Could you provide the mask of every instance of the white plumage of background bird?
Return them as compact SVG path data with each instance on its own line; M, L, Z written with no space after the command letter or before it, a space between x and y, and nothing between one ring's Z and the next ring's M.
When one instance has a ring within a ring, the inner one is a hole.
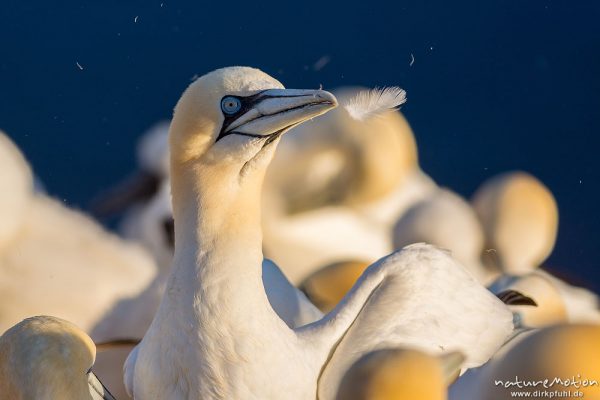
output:
M24 318L33 315L52 315L72 321L89 333L118 299L137 295L149 284L157 270L153 260L139 247L122 241L115 235L107 232L90 218L79 212L69 209L58 201L40 193L34 193L30 169L20 152L4 134L0 134L0 151L10 156L0 158L5 166L2 170L2 201L4 206L0 212L12 216L6 221L18 221L12 224L10 239L3 239L0 255L0 333ZM111 333L118 336L118 325ZM97 338L104 341L112 338Z
M433 194L411 206L397 221L393 231L394 247L398 249L415 242L426 242L451 251L452 255L459 261L481 282L486 285L492 282L500 273L482 263L481 259L485 238L483 230L475 212L467 201L451 191L446 189L440 189Z

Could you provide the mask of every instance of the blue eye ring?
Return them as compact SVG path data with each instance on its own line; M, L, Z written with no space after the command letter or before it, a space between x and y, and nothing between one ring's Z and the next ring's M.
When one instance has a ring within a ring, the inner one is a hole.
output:
M229 115L234 114L240 110L242 106L241 100L236 97L230 96L226 96L228 97L224 97L221 101L221 108L224 113Z

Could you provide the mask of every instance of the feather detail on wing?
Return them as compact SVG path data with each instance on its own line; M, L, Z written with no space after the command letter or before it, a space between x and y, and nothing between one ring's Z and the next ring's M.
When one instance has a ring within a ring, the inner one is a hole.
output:
M413 348L430 353L444 353L457 350L467 356L463 368L475 367L487 361L502 345L513 330L512 314L502 302L473 278L466 270L447 253L429 245L416 243L388 256L370 267L363 275L383 273L384 277L379 286L374 290L355 320L342 339L324 369L319 382L319 399L328 400L334 399L337 388L346 370L360 357L368 352L384 348L404 347Z
M406 92L402 89L398 87L386 87L384 88L377 88L370 90L364 90L359 92L346 103L344 107L353 119L360 121L364 121L382 114L391 110L394 110L406 102Z

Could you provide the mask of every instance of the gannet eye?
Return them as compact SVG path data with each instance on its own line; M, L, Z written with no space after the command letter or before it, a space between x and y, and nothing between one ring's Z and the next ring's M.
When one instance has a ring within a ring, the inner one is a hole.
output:
M222 111L227 114L233 114L237 112L241 109L241 102L238 98L230 96L229 96L222 99L221 104Z

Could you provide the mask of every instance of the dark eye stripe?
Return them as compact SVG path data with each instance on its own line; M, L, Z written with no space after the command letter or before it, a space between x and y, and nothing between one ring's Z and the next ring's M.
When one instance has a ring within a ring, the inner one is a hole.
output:
M246 113L256 104L263 100L271 98L277 98L278 96L265 95L264 93L270 89L265 89L253 95L244 97L234 96L226 96L221 99L221 102L228 97L235 97L241 102L241 106L239 110L232 114L228 114L224 113L224 120L219 134L215 142L215 143L232 133L240 134L242 133L230 132L225 132L226 129L240 116ZM244 134L242 135L253 137L263 137L260 135ZM302 97L306 95L301 94L299 95L285 96L288 97Z
M263 96L264 90L253 95L244 97L235 97L240 101L241 105L240 109L236 112L232 114L228 114L224 113L224 120L220 132L216 141L220 140L221 138L226 136L225 131L237 118L247 112L256 104L259 99L265 98L268 96ZM221 101L228 97L234 97L236 96L225 96Z

